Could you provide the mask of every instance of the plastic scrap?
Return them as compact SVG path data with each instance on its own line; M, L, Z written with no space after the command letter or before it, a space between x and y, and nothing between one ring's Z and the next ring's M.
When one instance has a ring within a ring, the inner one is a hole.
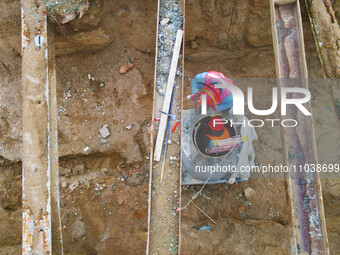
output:
M254 159L255 159L255 155L252 143L253 140L257 140L257 135L254 127L252 127L248 125L242 125L241 128L241 135L242 137L246 137L246 139L243 139L243 145L240 152L238 156L239 158L237 166L237 171L233 173L228 181L229 184L232 184L238 181L244 181L249 179L250 175L250 171L240 171L241 166L248 166L252 167L255 166ZM243 122L247 123L248 122L248 118L242 115L237 115L236 117L236 121L239 122Z
M196 230L200 231L211 232L211 227L208 225L204 225L198 229Z

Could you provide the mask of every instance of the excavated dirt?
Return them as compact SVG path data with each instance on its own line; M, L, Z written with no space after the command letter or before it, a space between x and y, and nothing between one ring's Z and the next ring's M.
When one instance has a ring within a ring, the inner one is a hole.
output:
M65 25L55 24L53 28L56 34L58 98L58 125L60 160L61 208L64 246L67 254L144 254L146 245L147 221L149 131L152 109L152 103L157 5L155 1L108 1L92 0L90 9L83 17ZM229 186L224 184L207 186L194 203L216 221L216 225L191 204L183 213L182 224L182 254L289 254L288 214L284 187L282 179L252 179L247 182ZM275 77L274 55L272 50L269 5L266 1L253 0L243 1L200 1L186 0L185 94L189 94L190 81L197 73L213 69L220 71L231 78L254 77ZM0 237L0 254L20 254L21 230L21 110L20 0L5 0L0 2ZM320 162L339 163L340 139L339 131L340 125L332 106L330 96L325 87L313 86L311 91ZM331 254L340 253L340 182L335 179L323 180L325 206ZM264 128L256 130L260 138L255 143L256 163L278 164L282 162L279 129ZM307 16L303 9L305 39L309 74L314 77L323 77ZM184 204L198 191L200 187L184 187L182 198ZM244 196L243 192L249 186L257 192L248 201ZM104 140L98 130L107 124L110 135ZM255 102L255 106L266 107L270 103L259 96ZM120 67L134 63L134 68L124 74L120 74ZM272 87L259 85L257 93L268 93ZM205 225L210 225L212 232L196 230ZM247 84L239 84L243 89Z

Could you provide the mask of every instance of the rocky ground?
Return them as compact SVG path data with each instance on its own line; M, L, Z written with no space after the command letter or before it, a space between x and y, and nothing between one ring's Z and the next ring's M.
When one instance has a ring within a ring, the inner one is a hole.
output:
M61 209L65 251L70 254L143 254L146 246L147 219L149 130L152 110L153 79L157 6L153 1L135 1L129 5L123 0L111 1L92 0L88 12L82 17L64 25L58 23L53 26L56 36L59 121L58 125L60 161ZM282 179L252 179L236 185L212 185L205 188L194 203L214 220L216 225L192 205L183 211L182 226L182 254L287 254L289 249L288 216L284 186ZM275 77L275 69L271 34L269 6L266 1L253 0L243 1L200 1L186 0L185 94L189 94L190 79L199 72L215 69L232 78L257 77ZM20 4L19 0L4 0L0 4L0 227L0 254L20 254L21 230L21 111ZM325 87L315 85L311 88L320 162L339 163L339 122L332 108L330 97ZM325 206L331 252L335 254L340 253L340 182L335 179L323 180ZM257 130L260 139L255 143L256 162L277 164L282 161L279 129L265 128ZM307 17L304 10L304 25L308 67L311 77L323 77ZM184 205L200 187L184 187L182 198ZM267 84L255 88L261 93L267 93L271 86ZM254 104L265 107L269 102L258 97ZM245 197L244 190L249 186L256 192L251 196ZM133 63L126 72L122 74L120 68ZM211 232L198 230L205 225L211 227ZM247 84L238 84L241 88Z

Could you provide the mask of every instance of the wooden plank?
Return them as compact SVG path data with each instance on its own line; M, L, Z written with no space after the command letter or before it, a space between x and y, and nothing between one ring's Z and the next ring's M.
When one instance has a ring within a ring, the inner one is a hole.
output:
M152 199L152 195L153 173L153 148L154 144L155 118L155 113L156 91L156 87L157 71L158 49L158 34L159 30L160 14L160 0L158 0L157 7L157 25L155 38L156 42L155 51L155 60L154 81L153 102L152 120L151 123L152 123L150 133L150 149L149 174L148 195L148 211L147 228L148 226L147 238L146 255L148 255L150 250L150 243L151 221L151 215Z
M295 4L296 2L296 0L275 0L274 3L275 1L275 5L279 6L280 5L284 5Z
M184 87L185 83L184 84L185 64L185 29L186 25L185 21L186 13L186 4L185 0L183 0L183 38L182 47L183 47L182 54L183 54L182 61L182 83L181 98L180 107L181 111L180 113L181 117L180 126L180 140L183 141L183 124L182 126L183 120L183 109L184 95L185 95L184 91ZM183 168L182 155L183 151L182 148L182 144L180 147L180 170L179 168L180 175L179 196L179 208L182 208L182 180ZM182 212L180 209L178 213L179 214L178 219L178 255L182 254L181 253L182 237L182 230L181 226L182 216Z
M22 46L22 140L22 166L23 170L22 181L22 254L63 254L62 248L59 203L58 153L57 120L56 79L54 53L53 46L48 39L48 33L46 7L43 0L26 0L21 2Z
M173 88L176 74L179 56L179 52L180 52L183 34L183 30L178 30L177 32L176 39L174 47L172 59L167 85L162 110L164 112L169 112L171 97L173 92ZM167 126L168 116L164 114L162 114L158 131L155 148L154 153L154 160L156 161L160 161L163 144L166 128Z
M49 124L50 146L49 156L50 160L51 176L51 199L52 241L52 254L63 254L63 248L62 231L60 209L60 199L59 176L59 166L58 143L58 137L57 118L58 114L57 97L56 67L55 50L54 35L49 25L48 30L47 36L48 42L48 50L49 52L48 57L49 91L49 103L48 107L49 113Z
M48 125L49 83L47 29L47 21L46 10L42 1L30 1L22 1L22 95L23 99L22 108L23 141L22 150L23 185L22 194L22 205L23 229L22 240L23 254L50 254L52 242L51 225L51 220L50 159L49 148L50 138Z

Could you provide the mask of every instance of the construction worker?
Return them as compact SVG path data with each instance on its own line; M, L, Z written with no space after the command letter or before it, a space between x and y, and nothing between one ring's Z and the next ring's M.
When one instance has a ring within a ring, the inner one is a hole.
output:
M219 72L213 71L208 71L210 72L205 72L198 74L194 78L191 83L191 93L192 93L191 97L194 102L195 100L195 109L201 104L201 96L206 93L207 97L207 106L212 108L217 111L221 111L230 109L233 105L233 98L231 93L228 89L224 88L216 88L214 85L224 83L235 85L231 80Z
M201 73L195 76L191 83L192 100L195 102L195 109L201 104L202 95L206 94L207 102L207 107L209 107L215 111L220 112L220 116L207 116L201 124L202 124L199 129L194 138L196 144L201 152L205 154L208 149L217 146L219 140L225 140L231 137L231 136L226 126L215 120L222 119L223 113L228 113L233 104L233 98L231 92L225 88L216 88L215 85L225 83L235 85L234 83L220 72L212 71Z

